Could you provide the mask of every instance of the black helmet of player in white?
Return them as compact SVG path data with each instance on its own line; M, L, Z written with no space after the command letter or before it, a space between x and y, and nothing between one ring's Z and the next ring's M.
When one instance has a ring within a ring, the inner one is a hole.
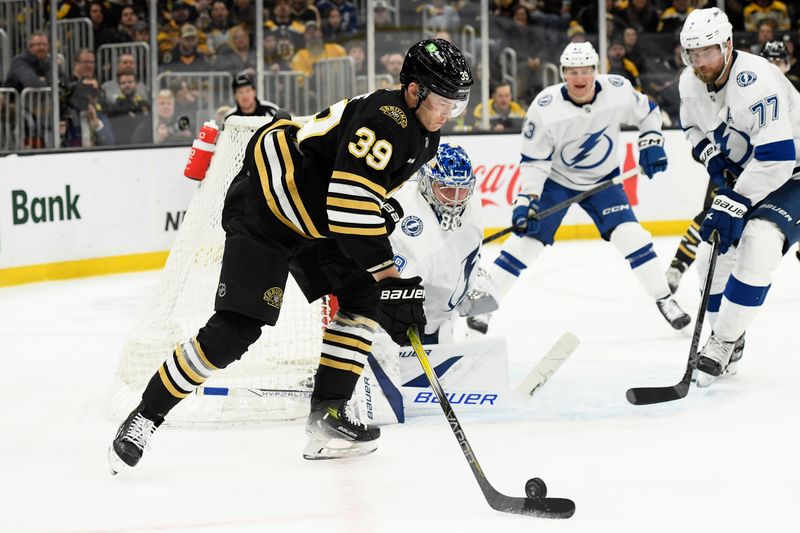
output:
M412 82L420 83L420 99L417 108L427 96L432 93L455 102L450 118L460 115L466 108L471 88L474 82L468 62L459 49L446 40L440 39L427 39L417 43L411 47L406 55L399 77L401 84L405 88Z
M461 217L474 191L476 180L469 157L463 147L443 143L439 146L436 156L430 161L421 167L418 174L418 186L422 195L429 203L436 214L442 229L446 231L451 231L457 229L461 226Z
M785 74L789 69L789 54L783 41L776 40L765 43L760 53L760 55L776 65Z

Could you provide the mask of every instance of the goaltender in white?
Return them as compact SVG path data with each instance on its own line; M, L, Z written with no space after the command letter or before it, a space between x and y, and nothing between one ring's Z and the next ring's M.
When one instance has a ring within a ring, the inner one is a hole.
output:
M441 143L435 158L421 168L416 179L409 180L383 206L396 266L404 277L419 276L424 280L426 295L424 306L427 322L422 338L423 344L436 347L433 352L444 350L454 341L453 326L458 317L493 311L497 306L493 287L487 276L479 274L479 263L483 233L480 197L473 194L476 181L469 158L463 148ZM373 342L372 351L353 399L360 419L374 423L402 422L405 416L401 389L404 381L399 358L404 352L410 355L411 350L400 348L385 334L378 334ZM501 368L480 377L485 381L493 382L493 375L502 374L507 381L504 352L501 348ZM468 358L482 358L485 354L462 350L458 352ZM409 356L407 364L423 373L418 362ZM478 352L482 341L472 341ZM461 365L467 373L471 365Z

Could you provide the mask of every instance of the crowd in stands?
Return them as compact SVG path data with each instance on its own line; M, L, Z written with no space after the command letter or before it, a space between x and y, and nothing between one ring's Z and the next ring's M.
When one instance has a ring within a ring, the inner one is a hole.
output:
M367 74L364 0L264 0L262 43L255 42L255 0L158 0L155 25L159 72L218 72L255 74L257 58L256 47L262 45L265 71L298 71L312 77L315 63L323 59L350 57L357 77ZM190 142L196 125L187 128L183 116L193 121L200 97L196 88L179 79L157 89L156 101L151 103L151 89L144 83L142 59L126 53L117 56L113 80L98 73L97 50L104 45L119 43L150 43L150 3L146 0L61 0L57 15L60 20L89 19L92 29L93 49L82 49L74 56L69 73L59 55L60 131L63 146L92 146L155 142ZM491 96L487 108L491 131L518 131L528 104L546 84L559 81L556 69L561 51L568 42L591 40L597 48L598 20L597 0L490 0L490 50ZM606 29L609 45L604 59L609 72L623 76L661 106L667 125L677 126L679 101L676 80L683 67L677 34L688 14L695 8L717 5L717 0L599 0L606 3ZM379 88L397 88L405 50L424 35L443 37L460 46L464 27L471 26L480 32L480 2L476 0L377 0L373 3L376 32L376 73L381 75ZM798 48L800 5L769 0L725 0L725 9L734 26L735 47L758 53L767 41L782 39L791 56L790 75L799 78ZM48 33L40 31L27 36L27 49L13 58L1 83L19 92L28 87L49 87L51 47ZM458 132L479 130L484 109L476 93L468 112L452 125ZM27 131L25 147L45 146ZM513 49L516 65L509 66L503 56L505 49ZM478 79L481 75L480 54L476 54L472 67ZM0 19L0 29L13 23Z

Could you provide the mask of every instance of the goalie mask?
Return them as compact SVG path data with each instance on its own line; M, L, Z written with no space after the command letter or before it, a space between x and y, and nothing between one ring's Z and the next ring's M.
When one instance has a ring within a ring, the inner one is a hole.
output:
M476 181L470 160L463 148L445 143L440 145L436 155L431 161L421 167L418 174L418 184L422 195L429 203L436 214L441 228L448 232L461 227L461 217L474 190Z

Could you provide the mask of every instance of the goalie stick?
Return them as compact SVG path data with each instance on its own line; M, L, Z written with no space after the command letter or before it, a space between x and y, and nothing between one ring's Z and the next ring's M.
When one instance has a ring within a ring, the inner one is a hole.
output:
M412 327L408 329L407 334L425 374L440 403L442 409L465 457L489 505L494 509L502 512L547 518L569 518L575 513L575 503L567 498L546 498L546 486L540 478L533 478L527 481L525 487L528 497L511 497L498 492L489 482L480 466L473 450L441 386L435 373L428 360L416 330Z
M590 189L586 190L533 215L529 217L531 219L540 220L545 218L593 195L636 176L641 172L641 168L638 166L625 172ZM514 231L515 227L510 226L488 236L483 239L482 244L487 244L496 240Z
M692 374L696 364L698 356L697 351L704 321L707 306L710 295L711 285L719 251L719 236L715 229L711 236L712 247L708 270L705 278L701 301L697 316L685 372L680 382L673 386L657 387L642 387L629 389L626 393L627 400L633 405L646 405L677 400L685 397L688 393L690 386Z
M196 389L197 396L228 396L251 397L278 397L302 400L303 399L310 399L312 392L311 390L290 389L268 389L248 387L217 387L201 386Z
M563 363L575 350L579 346L580 342L577 336L570 332L565 332L541 359L525 378L516 388L517 393L526 399L530 399L547 381L560 367Z

